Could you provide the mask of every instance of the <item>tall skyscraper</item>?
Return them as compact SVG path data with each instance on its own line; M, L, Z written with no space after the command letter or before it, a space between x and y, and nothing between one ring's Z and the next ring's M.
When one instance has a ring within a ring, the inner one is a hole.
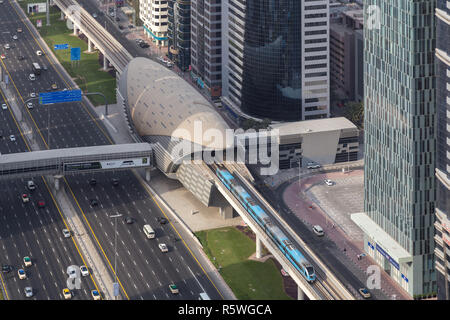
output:
M289 121L329 117L329 35L328 0L311 0L307 1L289 0L224 0L222 8L222 65L222 102L227 108L255 117Z
M221 42L222 24L221 26L222 15L221 11L222 1L228 0L191 0L191 60L192 72L202 80L205 86L210 93L211 97L216 98L220 97L222 84L222 46Z
M443 299L450 300L450 1L446 0L437 0L436 17L436 94L437 116L437 145L436 168L437 192L436 213L435 262L437 272L438 294L438 299Z
M153 40L157 45L167 46L168 15L168 0L141 0L139 4L139 17L143 23L143 27L146 35Z
M190 63L190 12L191 0L168 0L168 53L169 57L180 69L184 71L188 70Z
M365 126L364 213L352 215L352 219L364 230L365 249L411 296L436 292L436 274L434 264L434 217L436 194L434 173L435 169L436 139L435 131L436 123L435 76L434 56L435 44L435 0L412 1L366 0L364 4L365 19L364 78Z

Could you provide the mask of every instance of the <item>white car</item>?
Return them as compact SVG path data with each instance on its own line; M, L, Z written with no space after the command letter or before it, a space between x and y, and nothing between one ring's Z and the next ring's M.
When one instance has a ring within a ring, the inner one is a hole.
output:
M108 14L112 17L116 16L115 15L113 11Z
M9 44L5 44L4 47L6 49L10 49L10 45Z
M16 141L16 139L14 135L10 135L10 141L13 141L11 142Z
M31 261L30 257L26 256L23 258L23 260L25 267L27 267L32 265L32 261Z
M28 109L33 109L33 103L32 102L28 102L27 105Z
M71 235L70 231L67 229L63 229L62 232L64 236L64 238L69 238Z
M96 18L98 17L97 13L93 13L92 15L95 19Z
M7 105L4 103L2 103L2 108L3 110L7 110Z
M334 185L334 182L333 181L329 179L325 179L324 181L326 185L330 186Z
M165 253L163 252L168 252L168 249L166 245L167 244L161 243L159 244L158 245L158 246L161 251L161 252Z
M24 193L21 198L22 198L23 203L25 203L29 202L29 196L28 195Z
M81 266L80 267L80 271L82 276L89 276L89 271L87 267L83 265Z
M324 234L324 232L321 226L319 225L314 225L312 229L314 233L318 236L323 236Z
M310 169L316 169L321 167L321 165L313 162L308 162L307 164L307 168Z
M25 287L24 292L26 297L28 297L28 298L33 296L33 291L32 287Z
M18 39L17 35L13 35L12 39L14 40L18 40Z
M36 80L35 74L29 74L29 80L32 81Z
M35 98L36 97L36 93L35 92L31 92L30 95L31 98Z
M18 272L19 279L26 279L26 274L24 270L23 269L19 269Z
M42 54L42 51L38 50L37 52L36 50L36 54L39 56L43 55Z

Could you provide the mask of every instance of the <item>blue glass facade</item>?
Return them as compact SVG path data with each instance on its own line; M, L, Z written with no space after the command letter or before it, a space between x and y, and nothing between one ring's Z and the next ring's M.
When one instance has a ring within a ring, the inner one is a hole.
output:
M407 283L397 274L390 274L410 295L429 294L436 291L436 277L434 265L434 213L436 196L434 170L435 166L436 142L435 128L436 124L435 71L434 59L435 41L435 18L434 14L436 2L431 0L414 1L366 0L364 9L366 22L372 17L368 17L368 6L374 6L379 9L380 24L378 29L376 24L364 29L365 38L364 73L365 115L364 123L365 131L365 194L364 205L366 214L385 231L392 239L412 256L412 264L404 263L400 265L401 274L405 274L410 279Z

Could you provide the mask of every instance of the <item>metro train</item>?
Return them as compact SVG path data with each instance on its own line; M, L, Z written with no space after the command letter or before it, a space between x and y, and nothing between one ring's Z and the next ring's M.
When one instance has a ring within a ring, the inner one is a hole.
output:
M240 202L247 211L258 224L275 243L285 256L305 278L308 282L312 283L316 280L316 276L314 268L306 259L302 254L292 243L280 228L273 224L270 218L267 214L248 193L229 171L224 168L216 168L216 174L218 177Z

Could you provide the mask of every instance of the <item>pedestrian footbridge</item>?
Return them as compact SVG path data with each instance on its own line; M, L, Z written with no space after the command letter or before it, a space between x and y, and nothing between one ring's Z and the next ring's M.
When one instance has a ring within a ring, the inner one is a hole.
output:
M95 146L72 148L57 149L19 153L5 154L0 154L0 179L30 177L44 175L62 175L113 170L120 170L140 168L150 168L152 164L152 149L149 143L133 143L131 144L126 144Z

